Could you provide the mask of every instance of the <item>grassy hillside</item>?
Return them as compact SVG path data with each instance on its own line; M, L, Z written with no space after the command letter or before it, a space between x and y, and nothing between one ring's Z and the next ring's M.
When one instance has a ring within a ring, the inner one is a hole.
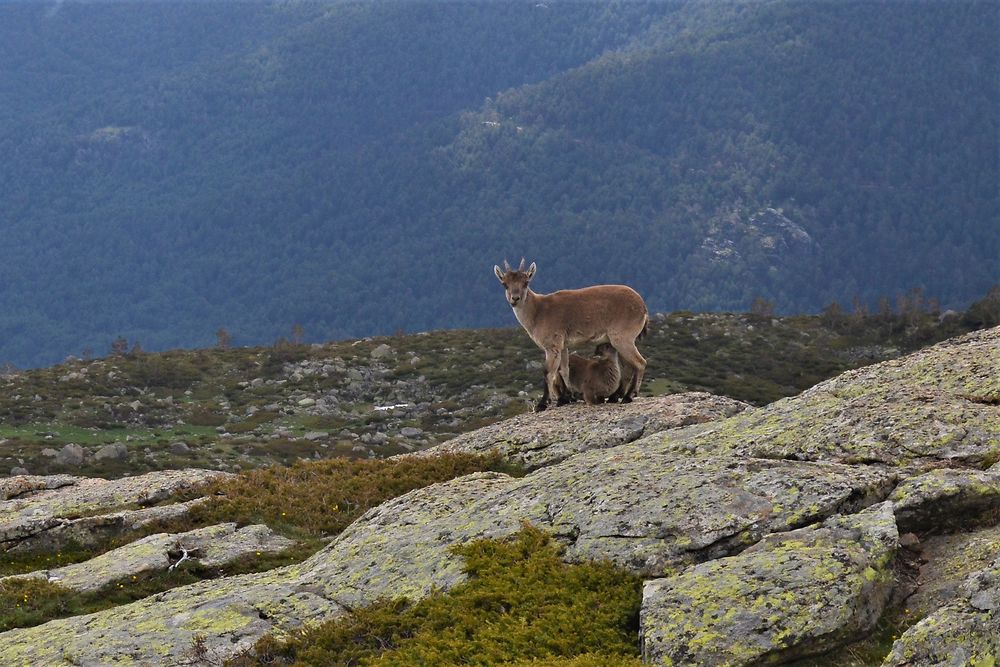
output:
M505 257L538 260L541 291L601 282L629 282L657 309L745 309L756 295L768 298L781 312L813 310L858 296L873 307L877 298L920 287L949 307L963 308L1000 276L998 165L998 10L995 3L855 3L774 1L741 5L710 3L166 3L152 7L127 3L18 3L0 8L0 49L9 65L0 76L0 180L5 192L0 272L0 361L41 366L90 349L102 355L119 334L150 349L211 345L216 329L226 326L238 344L269 344L298 322L310 341L443 328L497 326L509 322L489 269Z
M385 460L383 456L426 446L455 434L527 409L539 393L541 355L520 329L444 331L313 345L286 342L267 348L224 348L152 353L135 350L96 360L76 360L49 368L6 375L0 380L0 466L28 466L33 473L66 472L111 476L198 464L242 472L186 491L160 502L210 498L183 515L84 547L68 543L58 550L10 550L0 557L0 576L82 562L146 534L184 531L225 521L263 523L294 540L294 546L271 556L246 557L219 568L177 563L180 567L117 579L96 592L78 593L48 579L0 581L0 631L112 608L190 583L301 562L371 508L414 489L483 469L520 474L495 456L453 454ZM508 540L475 541L457 549L471 578L466 584L416 603L402 598L385 600L336 620L277 637L268 635L231 664L331 664L335 662L460 664L472 654L487 662L516 655L520 663L584 667L637 666L636 637L641 580L607 563L563 564L560 548L546 535L528 526ZM702 388L760 403L799 391L842 370L894 356L967 330L1000 323L1000 286L966 312L940 316L912 293L896 309L874 314L828 309L818 316L774 317L765 301L746 314L656 314L640 347L650 361L646 395ZM807 662L818 665L877 665L897 633L916 620L887 613L872 636L846 651ZM211 660L196 637L190 648L191 661ZM83 462L62 461L63 451L82 444ZM583 627L578 623L581 608L595 613ZM120 446L124 456L100 454Z
M73 361L47 368L0 377L0 472L22 467L36 474L66 472L110 476L192 466L238 470L269 464L338 457L377 458L430 446L469 430L531 409L541 393L543 356L520 328L445 331L309 345L284 341L271 347L183 350L155 354L134 350L98 359ZM640 348L649 361L643 392L646 396L700 389L760 404L801 391L840 371L889 358L971 328L1000 322L996 293L968 312L941 320L919 308L873 315L828 310L820 316L773 317L764 303L748 314L698 314L683 312L655 316Z

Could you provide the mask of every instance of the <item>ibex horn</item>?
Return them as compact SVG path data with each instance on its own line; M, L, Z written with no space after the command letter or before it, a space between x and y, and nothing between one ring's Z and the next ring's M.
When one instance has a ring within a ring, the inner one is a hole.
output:
M505 272L508 272L512 270L511 267L506 259L504 261L504 266Z
M525 269L525 259L522 257L520 264L518 268L518 271L524 271Z

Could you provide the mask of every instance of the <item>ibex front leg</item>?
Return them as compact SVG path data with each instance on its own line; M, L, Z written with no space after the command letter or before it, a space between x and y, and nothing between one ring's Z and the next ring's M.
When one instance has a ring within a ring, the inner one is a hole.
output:
M564 346L561 351L559 365L559 377L558 382L562 393L558 396L557 406L565 405L572 402L572 398L569 365L569 350Z
M567 399L561 390L560 374L563 350L563 346L558 344L552 344L545 349L546 379L549 397L557 402L557 406L565 403Z

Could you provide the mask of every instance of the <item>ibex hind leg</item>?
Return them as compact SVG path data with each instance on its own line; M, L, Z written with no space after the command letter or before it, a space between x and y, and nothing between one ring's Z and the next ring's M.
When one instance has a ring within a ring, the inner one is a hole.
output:
M618 386L613 393L609 396L607 400L612 403L622 401L627 394L627 392L631 385L634 374L634 368L627 364L619 363L620 369L620 380Z
M631 381L621 397L623 403L631 402L632 398L638 394L646 365L646 361L639 352L635 345L634 340L622 339L611 339L611 344L615 347L623 364L631 367L633 372Z

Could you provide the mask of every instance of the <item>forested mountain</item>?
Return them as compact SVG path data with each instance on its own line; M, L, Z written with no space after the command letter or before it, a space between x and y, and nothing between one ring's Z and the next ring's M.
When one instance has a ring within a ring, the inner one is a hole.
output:
M270 342L300 323L308 339L514 322L490 268L505 258L537 260L539 291L603 282L628 282L644 293L651 308L743 309L757 295L775 302L779 310L807 310L921 287L946 305L965 306L1000 278L999 6L996 2L508 3L376 2L357 3L137 2L66 3L0 3L0 361L40 365L89 348L102 355L119 335L148 349L210 344L224 326L237 344Z

